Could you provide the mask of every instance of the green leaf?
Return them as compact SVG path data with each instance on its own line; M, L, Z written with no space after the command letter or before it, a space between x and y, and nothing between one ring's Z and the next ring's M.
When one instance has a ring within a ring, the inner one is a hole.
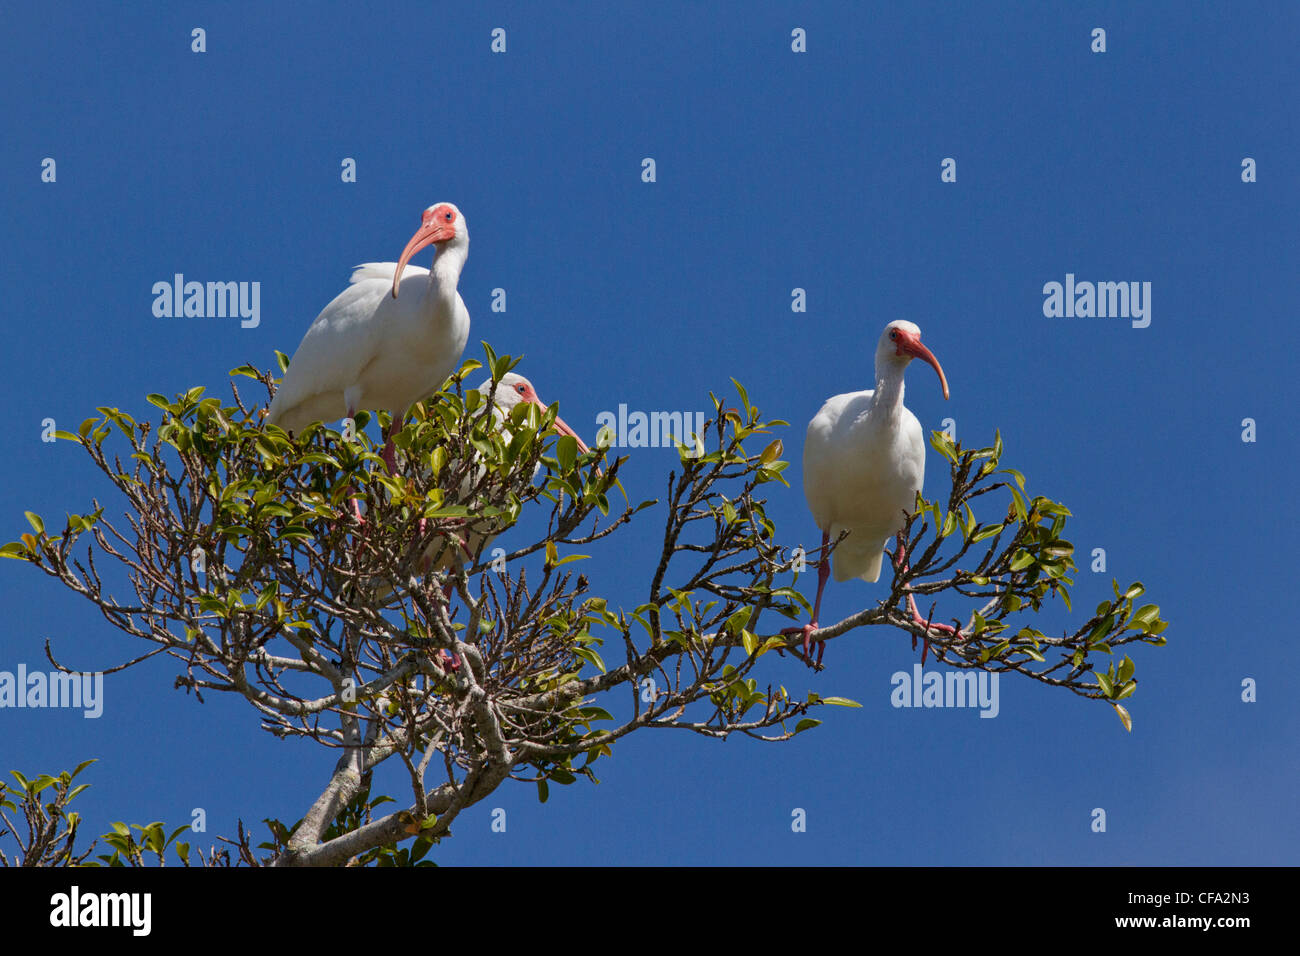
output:
M812 718L803 718L796 725L794 733L797 734L820 725L822 721Z
M1114 692L1113 684L1109 676L1100 672L1093 672L1102 691L1106 697L1112 697Z
M43 522L40 516L33 512L29 511L24 512L27 519L35 531L38 535L43 534L45 530Z
M859 708L863 705L848 698L833 696L828 697L822 697L820 701L823 704Z
M556 444L556 456L562 471L567 472L573 469L577 454L577 443L574 437L567 435L561 435Z
M255 605L255 610L261 611L278 592L278 582L272 581L263 589L258 598Z
M1135 663L1126 655L1121 662L1117 670L1117 680L1122 684L1126 682L1133 674L1135 669Z
M606 668L602 658L596 651L590 648L580 647L573 650L574 655L591 663L599 669L602 673L606 673Z
M1114 618L1109 613L1097 623L1089 634L1085 643L1090 646L1097 642L1109 632L1114 624Z
M1010 564L1010 570L1014 572L1022 570L1035 563L1035 558L1031 553L1022 549L1018 549L1013 558Z
M1159 616L1159 605L1149 604L1141 607L1132 617L1128 623L1129 627L1139 627L1144 629L1155 622Z
M948 460L955 463L957 459L956 451L951 441L943 431L932 431L929 438L929 442L934 449Z
M733 613L727 620L723 628L733 635L738 634L743 628L747 627L752 615L752 607L745 606Z
M747 414L749 413L751 407L749 401L746 391L739 381L733 377L731 379L740 397Z
M1016 488L1010 489L1013 500L1013 508L1017 518L1022 523L1026 522L1028 517L1028 507L1022 494Z

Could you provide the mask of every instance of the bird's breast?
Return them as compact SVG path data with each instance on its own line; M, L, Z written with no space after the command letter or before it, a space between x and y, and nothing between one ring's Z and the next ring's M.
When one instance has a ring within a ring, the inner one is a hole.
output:
M898 415L882 416L869 402L860 400L827 405L810 425L805 445L804 462L805 493L817 524L824 529L836 525L884 536L901 526L904 513L913 510L916 492L922 488L924 469L924 446L918 421L904 407Z

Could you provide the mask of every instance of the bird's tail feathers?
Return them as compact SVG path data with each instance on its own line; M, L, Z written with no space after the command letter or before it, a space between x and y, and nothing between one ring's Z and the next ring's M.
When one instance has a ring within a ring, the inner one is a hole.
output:
M836 548L833 558L833 569L835 581L840 582L856 577L871 583L878 581L882 570L884 551L884 542L859 542L855 545L854 536L850 535ZM838 534L839 530L832 530L832 539Z

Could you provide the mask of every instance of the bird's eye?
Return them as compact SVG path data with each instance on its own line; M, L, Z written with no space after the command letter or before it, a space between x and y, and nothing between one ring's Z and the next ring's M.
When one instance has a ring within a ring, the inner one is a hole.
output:
M897 330L890 330L889 336L891 340L895 340L897 336Z
M452 219L452 215L450 211L444 213L445 220L450 222Z
M526 388L523 384L519 384L515 386L517 392L522 395L526 393Z

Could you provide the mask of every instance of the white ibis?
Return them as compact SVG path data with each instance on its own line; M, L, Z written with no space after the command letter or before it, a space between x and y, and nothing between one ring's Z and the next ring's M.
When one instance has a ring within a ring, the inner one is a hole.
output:
M453 535L454 547L449 548L445 537L439 534L422 550L421 567L426 574L429 570L448 570L474 558L502 528L498 517L478 519L465 518L465 527L460 535ZM488 407L499 426L507 421L512 409L520 403L532 404L543 410L547 408L528 379L516 373L506 373L497 384ZM462 480L457 500L465 501L482 478L485 469L479 464ZM587 454L588 447L572 428L557 416L553 423L554 431L574 438L580 451ZM459 659L442 650L438 656L445 669L455 670L459 669ZM479 391L487 395L491 388L491 379L479 385ZM453 585L449 580L443 588L444 597L449 599ZM385 587L378 596L384 601L393 592ZM503 427L503 438L509 442L508 430ZM425 524L422 518L420 524L422 533Z
M467 257L469 238L465 219L454 204L437 202L423 212L421 226L407 244L398 262L366 263L355 268L349 284L316 318L300 343L269 409L267 422L297 432L313 421L333 421L361 410L388 409L397 428L410 405L437 391L456 367L467 343L470 316L457 290L458 279ZM431 244L437 249L431 271L406 264L415 253ZM390 471L395 467L391 436L385 445L384 456Z
M900 531L923 483L926 444L919 421L903 403L905 370L913 358L920 358L935 367L946 400L950 396L946 378L937 358L920 342L921 330L913 323L899 320L889 323L878 341L875 357L876 389L847 393L829 398L808 426L803 455L803 489L817 526L822 530L822 549L818 572L818 589L811 622L802 629L804 656L808 658L810 636L818 627L821 599L830 571L826 554L831 540L847 530L849 534L834 551L834 578L840 582L856 576L873 583L879 579L887 539ZM914 617L924 624L915 610L914 598L908 597ZM818 665L825 648L822 641L818 654Z
M493 517L476 522L472 519L466 519L468 526L465 534L458 542L455 551L448 549L444 540L440 535L424 550L422 559L426 572L440 553L446 552L432 567L443 571L461 562L461 556L454 552L459 551L466 558L473 558L500 529L498 520ZM541 400L531 382L523 376L512 372L504 374L498 383L488 406L499 425L507 421L513 408L522 403L533 404L544 412L548 406ZM585 454L590 450L575 431L557 416L553 423L554 431L574 438L580 451ZM460 499L466 498L482 476L484 470L479 466L461 482ZM479 391L486 396L491 388L491 379L479 385ZM502 436L508 442L508 432ZM446 587L449 596L450 584Z

